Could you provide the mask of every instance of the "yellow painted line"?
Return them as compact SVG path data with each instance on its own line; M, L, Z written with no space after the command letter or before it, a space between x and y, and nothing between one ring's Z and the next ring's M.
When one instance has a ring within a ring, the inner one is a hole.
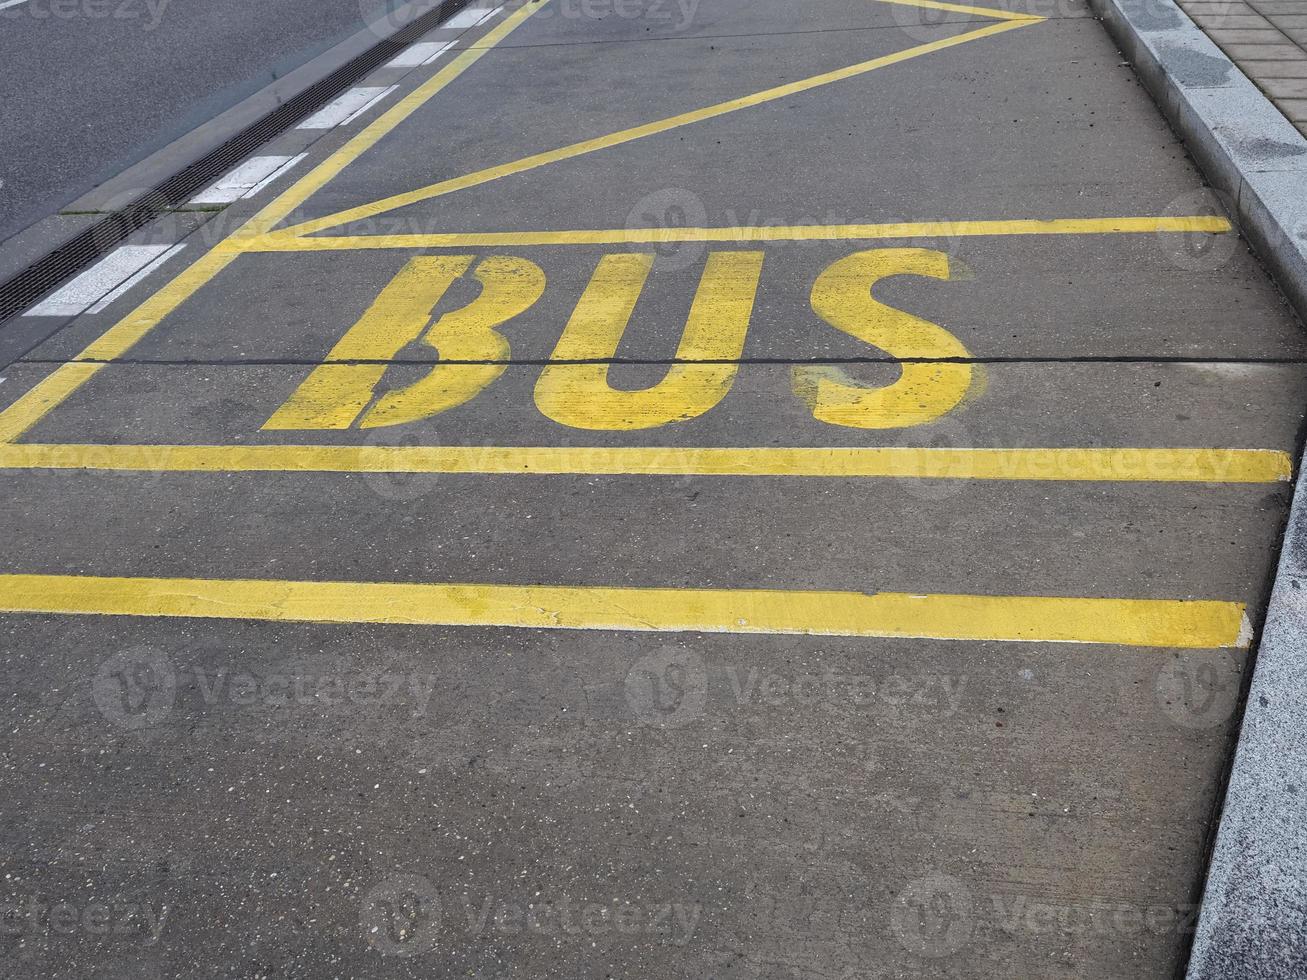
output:
M240 253L239 242L257 239L303 204L308 198L465 71L531 15L544 7L548 0L522 5L485 35L478 47L464 50L446 66L359 133L224 240L84 349L77 359L106 361L123 355L154 327L230 264ZM41 384L0 413L0 442L15 439L59 402L49 400L56 391L64 401L95 373L84 365L71 363L62 366Z
M1227 648L1247 646L1243 604L1223 601L1086 598L731 589L618 588L571 586L133 578L45 575L0 575L0 612L234 619L327 623L361 623L671 632L697 632L1089 643L1172 648Z
M941 221L865 224L578 230L412 234L365 236L289 237L277 234L262 236L240 246L243 252L333 251L359 249L419 249L443 247L495 247L702 242L746 244L781 241L904 239L1002 236L1173 233L1227 233L1233 230L1228 218L1202 215L1173 217L1131 217Z
M252 235L261 234L288 216L359 157L411 116L531 16L547 4L549 0L535 0L520 6L480 39L475 47L465 49L442 69L366 127L253 219L243 230Z
M540 167L763 104L969 42L1040 22L1044 18L1021 16L985 26L953 37L926 43L852 65L726 101L480 170L292 226L276 233L281 236L303 235L374 217L399 208Z
M106 365L102 364L68 363L60 366L0 414L0 445L10 442L18 437L61 403L83 384Z
M1002 20L1023 20L1040 19L1027 14L993 8L971 6L941 2L934 0L878 0L881 2L899 5L954 12Z
M1136 482L1275 483L1290 480L1293 461L1278 450L1155 448L939 448L935 447L795 448L364 446L263 445L253 446L0 444L0 469L77 469L159 471L274 472L375 472L558 475L685 475Z

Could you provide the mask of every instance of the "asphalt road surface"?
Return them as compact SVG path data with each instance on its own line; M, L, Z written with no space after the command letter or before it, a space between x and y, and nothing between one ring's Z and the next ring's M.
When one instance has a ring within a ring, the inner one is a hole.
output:
M369 78L324 128L284 133L260 153L300 162L249 198L147 230L113 261L155 256L146 273L82 278L20 320L36 347L0 372L0 661L4 968L15 976L1014 978L1113 980L1173 977L1185 960L1244 676L1287 508L1306 388L1307 339L1098 23L1077 3L1006 9L878 0L547 3L503 9L439 53L451 32Z
M383 0L24 0L10 5L0 4L0 64L4 65L5 94L0 103L0 242L69 203L99 182L114 175L363 27L366 14L382 9Z

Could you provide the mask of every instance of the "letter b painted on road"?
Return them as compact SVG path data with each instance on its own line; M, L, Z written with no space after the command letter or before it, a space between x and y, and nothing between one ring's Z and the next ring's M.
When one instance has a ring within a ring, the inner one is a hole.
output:
M376 428L418 422L470 401L505 372L511 360L510 344L499 328L532 307L544 293L546 276L537 264L518 257L454 255L413 257L263 427L269 430ZM740 365L764 262L761 251L711 251L687 312L673 361L657 382L639 390L615 389L608 379L616 354L654 265L654 256L642 253L607 254L599 261L535 385L534 400L542 415L570 428L611 431L648 429L699 417L716 406L733 387ZM833 262L817 278L810 295L812 310L827 324L894 357L901 376L889 385L862 385L837 364L799 364L792 369L792 388L818 421L838 426L871 429L903 428L931 422L955 408L971 389L974 369L964 345L942 327L876 300L871 291L884 278L906 274L948 281L951 267L946 253L918 248L884 248L858 252ZM386 390L382 380L405 348L418 342L434 349L440 358L420 379ZM481 288L476 298L439 316L436 310L453 285L469 271Z

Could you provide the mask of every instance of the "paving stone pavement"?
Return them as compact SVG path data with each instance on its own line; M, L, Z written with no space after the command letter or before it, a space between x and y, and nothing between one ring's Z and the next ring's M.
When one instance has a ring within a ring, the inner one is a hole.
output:
M1250 0L1246 2L1229 2L1225 0L1178 0L1179 5L1270 99L1301 132L1307 135L1307 0Z

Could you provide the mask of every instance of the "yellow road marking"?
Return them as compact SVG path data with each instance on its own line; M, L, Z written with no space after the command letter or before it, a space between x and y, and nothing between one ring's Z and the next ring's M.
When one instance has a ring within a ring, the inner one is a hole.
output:
M900 429L927 424L950 412L964 400L978 375L983 377L984 367L972 364L970 353L955 335L935 323L880 302L874 295L877 283L893 276L912 275L941 280L953 279L957 269L946 253L928 248L875 248L856 252L830 263L818 276L809 295L812 311L830 326L901 361L899 378L889 384L867 385L838 364L795 364L791 366L791 390L808 408L815 419L828 424L862 429Z
M476 46L463 50L442 69L399 101L291 187L240 230L245 233L256 234L264 232L288 216L359 157L422 107L530 17L547 4L549 0L532 0L504 18L500 23L481 38Z
M935 0L880 0L880 2L892 3L905 6L910 6L961 13L1002 20L1020 20L1043 19L1027 14L993 8L969 6L942 2Z
M1227 648L1247 646L1243 603L1218 601L883 593L792 590L625 588L563 586L135 578L45 575L0 575L0 612L235 619L331 623L367 623L671 632L700 632L1087 643L1176 648Z
M1043 18L1022 15L951 37L935 41L705 107L572 144L480 170L292 226L277 232L278 236L302 236L362 219L372 218L392 210L540 167L763 104L962 44L1040 22Z
M0 444L0 469L88 469L148 471L297 472L377 472L554 475L683 475L1143 482L1274 483L1290 480L1293 461L1278 450L1159 448L950 448L920 447L832 448L381 446L248 445L243 446Z
M943 221L824 225L524 231L305 237L289 237L279 234L261 236L232 247L244 252L332 251L358 249L418 249L448 247L477 247L684 243L689 242L746 244L775 241L864 240L998 236L1229 232L1234 228L1225 217L1199 215L1174 217L1126 217Z
M229 242L256 239L286 217L349 164L437 94L535 12L544 7L548 0L522 5L483 37L481 46L463 51L442 69L345 144L259 212L221 244L212 249L84 349L77 359L108 360L121 356L176 308L233 262L240 251L222 247ZM71 362L58 368L49 378L0 413L0 442L14 440L48 411L72 394L96 372L87 370L86 365ZM56 392L61 395L58 401L49 401Z
M10 442L18 437L61 403L106 365L86 363L70 363L62 365L12 404L9 408L0 413L0 445Z
M654 263L653 253L619 253L602 256L534 386L534 401L541 414L565 426L582 429L618 431L654 428L701 416L719 404L732 388L739 368L765 256L761 251L710 251L675 353L677 363L668 366L659 381L639 389L613 387L610 380L611 365Z
M490 256L479 262L473 273L481 288L474 299L430 322L447 289L469 268L475 256L412 257L362 316L335 345L325 359L262 427L267 430L348 429L361 414L361 429L418 421L473 399L507 369L511 353L509 340L496 329L533 306L547 286L544 272L534 262L507 256ZM385 374L386 365L337 363L358 360L392 360L403 347L420 339L446 360L479 361L477 365L436 364L423 378L404 387L387 389L371 410L364 414Z

